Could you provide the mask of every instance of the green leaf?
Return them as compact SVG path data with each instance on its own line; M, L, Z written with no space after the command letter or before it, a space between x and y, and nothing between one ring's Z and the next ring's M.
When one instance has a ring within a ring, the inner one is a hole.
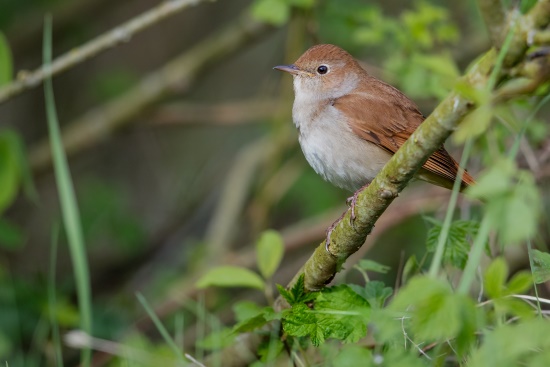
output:
M463 144L468 139L477 137L486 131L489 126L494 114L494 109L488 104L483 104L465 117L456 130L453 135L453 141L457 144Z
M262 308L254 302L250 301L242 301L235 303L232 307L237 322L240 322L255 316L262 312Z
M502 367L533 366L528 362L534 360L539 360L541 354L546 354L550 347L550 322L545 319L538 319L507 325L503 325L496 328L492 331L486 333L483 344L478 349L474 350L469 360L468 367ZM549 360L546 360L546 366Z
M436 340L443 341L457 337L461 337L465 346L475 337L474 333L478 320L475 305L468 297L453 293L448 283L441 280L425 276L416 276L404 288L399 291L390 305L388 310L398 312L410 317L412 330L417 338L424 340Z
M21 248L24 242L24 235L20 228L14 224L5 219L0 218L0 247L4 249L14 250Z
M535 235L541 210L541 198L533 176L530 172L517 170L514 162L505 159L497 161L479 180L477 184L466 191L469 196L485 201L486 214L492 226L498 233L500 239L504 245L517 244Z
M358 294L369 302L370 306L374 309L378 309L383 307L386 299L392 295L393 291L391 287L386 287L384 283L380 281L370 281L363 287L353 284L349 284L350 288L354 290Z
M222 328L222 329L212 332L202 339L198 340L196 343L197 347L208 350L217 350L232 345L237 337L238 336L232 332L234 331L230 328Z
M535 317L534 309L522 300L515 298L509 297L494 299L495 310L497 314L502 315L508 315L517 316L523 319L529 319Z
M5 209L10 206L15 199L18 191L20 180L19 151L18 137L13 131L3 130L0 133L0 214L2 214Z
M0 32L0 86L7 84L12 81L13 77L13 61L10 47L6 38L2 32Z
M356 293L347 284L334 287L326 288L320 292L311 310L306 304L296 304L289 310L284 310L282 322L284 331L292 336L309 336L314 346L319 346L328 338L333 338L348 342L356 342L366 335L366 325L370 319L370 308L366 300Z
M238 333L252 331L263 326L267 323L280 317L280 315L275 313L271 307L266 307L257 314L247 319L241 321L233 327L233 332Z
M255 273L245 268L230 266L219 266L221 267L214 268L210 270L199 279L196 284L197 288L206 288L210 286L227 287L244 287L260 289L264 289L265 285L264 281Z
M374 364L372 361L372 352L368 349L364 347L357 345L349 345L341 349L332 362L332 366L337 367L354 367L358 366L358 361L360 361L361 366L367 367L374 366Z
M530 289L533 285L533 279L532 274L528 271L520 271L514 275L510 281L506 284L507 290L507 295L514 294L520 294L525 292Z
M363 270L386 274L391 268L391 267L378 263L372 260L364 259L363 259L358 262L357 266Z
M283 239L277 231L271 230L267 230L262 233L256 247L258 267L264 279L270 279L278 267L283 256L284 248Z
M318 296L318 292L305 292L304 285L304 274L301 274L297 281L294 285L290 290L286 290L283 286L277 284L277 288L282 297L292 306L296 304L299 304L312 301Z
M282 0L256 0L252 6L251 10L253 17L261 21L277 26L284 25L282 24L286 23L290 16L290 5L286 1Z
M505 260L500 257L494 260L489 266L485 272L484 279L484 289L485 293L488 297L492 299L499 298L505 295L505 283L508 276L508 266Z
M410 277L411 278L416 275L419 274L420 270L420 266L417 259L415 255L411 255L406 262L403 268L403 273L401 279L401 283L405 285L408 281Z
M464 269L469 256L470 244L467 238L476 236L480 224L476 221L457 220L452 223L447 236L447 241L445 245L445 251L443 257L444 263L452 265L460 269ZM435 225L428 231L427 240L427 248L428 252L434 252L442 229L442 223L434 220L429 220Z
M533 264L533 275L535 283L540 284L550 280L550 254L534 249L531 253Z

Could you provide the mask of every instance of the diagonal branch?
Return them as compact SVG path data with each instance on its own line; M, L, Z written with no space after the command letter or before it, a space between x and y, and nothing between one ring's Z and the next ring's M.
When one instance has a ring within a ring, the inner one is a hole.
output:
M140 15L105 33L79 47L73 49L57 58L52 62L51 66L47 68L43 66L32 72L23 74L10 84L0 88L0 104L19 94L28 89L36 87L46 78L54 76L108 49L116 46L121 43L128 42L132 36L168 17L190 6L198 4L201 0L172 0L164 2Z
M355 211L356 217L353 227L350 223L350 211L347 212L331 235L330 252L326 251L324 242L319 246L301 270L290 283L291 286L301 273L305 273L305 287L307 291L319 290L329 283L342 266L346 259L363 245L366 237L372 230L376 221L404 188L417 171L432 153L440 147L464 117L477 106L454 90L417 129L366 189L359 195ZM517 20L519 26L512 39L506 65L512 66L523 61L527 47L528 33L537 31L536 27L542 27L550 23L550 0L542 0L527 14ZM474 88L485 88L497 59L497 51L493 48L474 64L463 78L464 83ZM502 69L496 80L501 80L508 75L509 69ZM284 306L279 298L277 306Z

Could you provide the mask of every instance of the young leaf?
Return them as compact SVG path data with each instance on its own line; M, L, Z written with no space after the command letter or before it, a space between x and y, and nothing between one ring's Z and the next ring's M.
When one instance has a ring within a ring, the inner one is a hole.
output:
M284 249L283 240L279 233L273 230L267 230L262 233L256 247L258 267L264 279L269 279L274 273L278 267L282 258Z
M286 290L283 286L277 284L277 289L278 289L282 297L292 306L296 304L300 304L314 300L317 296L319 292L312 292L306 293L304 289L304 274L301 274L297 281L294 285L290 290Z
M520 294L525 292L530 289L533 285L533 278L532 274L528 271L520 271L514 275L506 285L507 291L506 290L507 295L516 294Z
M197 288L206 288L210 286L227 287L244 287L260 289L264 289L265 285L264 281L256 273L244 268L232 266L219 266L221 267L214 268L210 270L199 279L196 284Z
M533 263L533 270L532 268L534 280L537 284L540 284L550 280L550 254L542 252L535 249L531 251Z
M508 276L508 266L505 260L499 257L492 262L489 266L485 272L484 278L484 290L488 297L492 299L499 298L505 295L504 293L505 289L505 283Z

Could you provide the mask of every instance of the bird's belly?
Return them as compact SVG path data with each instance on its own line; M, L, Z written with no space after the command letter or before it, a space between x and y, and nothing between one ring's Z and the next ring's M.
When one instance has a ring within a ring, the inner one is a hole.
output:
M370 183L391 157L389 153L377 146L358 137L350 130L336 126L328 126L318 126L300 134L300 144L306 159L313 169L326 180L337 186L353 192L366 184Z

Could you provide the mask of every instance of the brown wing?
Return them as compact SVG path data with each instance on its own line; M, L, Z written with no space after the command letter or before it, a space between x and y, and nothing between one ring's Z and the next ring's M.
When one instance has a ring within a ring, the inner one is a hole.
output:
M353 132L365 140L378 145L393 154L400 148L424 119L423 115L419 112L416 106L401 92L387 84L374 78L367 79L369 89L341 97L334 101L333 106L345 113L350 119L350 126ZM458 171L458 164L442 146L427 161L423 167L427 171L443 178L452 186ZM463 176L463 187L474 183L473 179L466 171ZM449 187L448 183L441 186Z

